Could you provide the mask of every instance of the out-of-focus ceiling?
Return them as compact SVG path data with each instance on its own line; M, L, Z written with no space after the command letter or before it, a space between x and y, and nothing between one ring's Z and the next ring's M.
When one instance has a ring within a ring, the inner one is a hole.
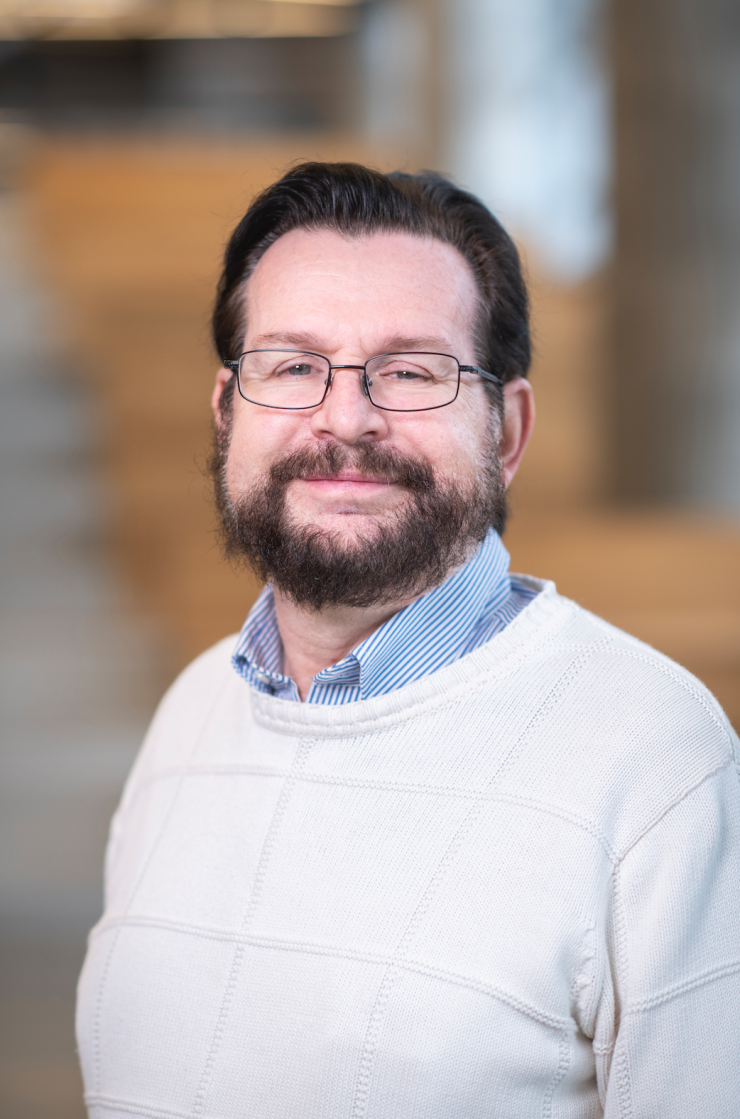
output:
M172 39L194 38L335 36L354 30L360 0L187 0L0 0L0 39L101 39L134 38Z

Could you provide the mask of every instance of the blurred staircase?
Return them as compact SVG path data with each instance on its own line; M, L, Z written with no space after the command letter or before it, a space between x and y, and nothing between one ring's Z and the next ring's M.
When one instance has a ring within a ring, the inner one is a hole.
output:
M165 677L162 650L155 626L137 613L102 543L109 518L109 497L97 474L95 459L100 437L98 410L81 384L71 376L60 341L60 310L38 287L28 263L32 255L25 202L16 192L0 192L0 1091L0 1119L80 1119L84 1114L73 1032L74 994L88 930L102 911L102 861L109 819Z

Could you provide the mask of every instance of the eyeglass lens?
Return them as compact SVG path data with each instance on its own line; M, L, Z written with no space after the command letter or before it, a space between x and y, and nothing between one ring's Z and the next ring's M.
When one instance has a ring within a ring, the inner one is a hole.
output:
M377 356L366 363L368 394L372 403L381 408L400 411L424 410L439 407L452 402L458 393L459 367L456 358L432 353L402 353ZM276 408L309 408L318 406L324 398L331 373L330 360L318 355L294 351L263 350L246 352L240 359L239 386L241 394L250 402Z

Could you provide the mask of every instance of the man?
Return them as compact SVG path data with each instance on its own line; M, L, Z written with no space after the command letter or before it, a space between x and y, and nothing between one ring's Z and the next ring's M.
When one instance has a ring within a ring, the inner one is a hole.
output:
M214 474L228 552L248 560L267 583L238 640L226 639L191 665L164 698L111 828L105 915L94 931L80 985L78 1032L90 1114L98 1119L131 1116L219 1119L475 1119L479 1117L724 1117L736 1116L740 1097L740 797L736 738L712 696L679 666L558 596L549 582L510 574L503 545L504 497L533 425L526 296L514 245L481 203L431 174L385 176L354 165L307 164L291 171L255 201L229 243L214 316L215 339L223 364L216 378Z

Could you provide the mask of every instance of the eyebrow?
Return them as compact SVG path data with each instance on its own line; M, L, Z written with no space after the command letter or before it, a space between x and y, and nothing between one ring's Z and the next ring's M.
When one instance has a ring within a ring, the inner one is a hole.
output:
M450 353L453 348L449 340L441 337L393 335L386 339L382 348L376 351L376 354L413 352L417 351L428 352ZM260 335L252 341L252 348L259 348L272 345L284 346L312 352L322 352L322 347L317 337L305 332L269 332Z

